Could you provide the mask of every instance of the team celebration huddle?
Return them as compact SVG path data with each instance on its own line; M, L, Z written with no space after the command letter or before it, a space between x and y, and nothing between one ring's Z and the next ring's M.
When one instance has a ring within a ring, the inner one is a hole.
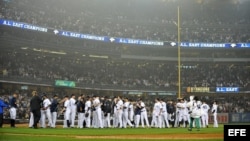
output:
M63 114L63 128L170 128L179 127L188 128L189 132L195 127L198 131L201 128L207 128L209 124L208 125L209 112L213 113L213 127L218 127L217 118L217 101L213 103L211 108L205 101L201 101L195 96L191 96L187 99L180 98L176 101L172 100L164 101L164 99L156 98L155 99L152 107L147 106L141 98L133 100L126 97L116 96L112 98L105 96L100 96L95 95L91 96L82 95L78 96L72 94L59 100L57 94L50 98L45 94L39 97L37 92L33 90L30 102L30 112L29 127L34 129L41 128L56 128L59 116Z

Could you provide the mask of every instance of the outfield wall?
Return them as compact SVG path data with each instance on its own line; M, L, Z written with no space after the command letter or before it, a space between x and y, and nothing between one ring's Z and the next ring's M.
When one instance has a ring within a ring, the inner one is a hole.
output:
M217 116L218 123L223 123L221 124L230 123L250 123L250 113L218 113ZM211 115L213 114L209 115L209 122L210 124L213 123L213 115Z

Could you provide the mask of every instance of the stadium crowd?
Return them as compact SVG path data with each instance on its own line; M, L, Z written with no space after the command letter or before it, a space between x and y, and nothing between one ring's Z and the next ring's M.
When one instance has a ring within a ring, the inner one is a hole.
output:
M195 42L227 42L231 43L242 42L250 42L249 21L248 9L249 1L245 4L239 3L228 3L228 6L220 7L204 0L194 1L192 5L188 4L186 6L185 1L171 0L156 1L155 5L160 7L156 13L162 13L157 16L156 15L137 11L137 10L151 5L150 0L143 5L138 4L132 0L127 1L122 4L112 0L103 5L112 3L113 7L107 10L104 6L98 6L96 1L86 3L83 8L79 8L80 2L72 3L60 3L56 0L33 1L29 0L20 1L16 0L0 0L0 18L8 19L42 26L96 35L141 39L165 41L176 41L177 37L176 28L176 13L168 13L165 9L174 9L179 3L182 7L183 13L181 24L182 29L181 35L182 41ZM176 62L166 61L159 61L120 59L114 59L80 58L76 56L68 55L49 55L45 53L37 52L14 51L4 50L0 52L0 70L2 71L1 78L4 80L8 80L24 82L53 84L55 80L66 80L75 81L79 87L86 87L90 86L94 87L117 88L152 90L161 90L176 91L178 86L177 66ZM235 63L193 62L182 65L181 77L182 79L181 86L186 87L240 87L240 89L250 90L249 79L250 73L246 63ZM227 96L221 95L212 96L203 94L200 98L208 103L212 107L213 100L219 101L218 112L240 113L249 112L250 100L247 94L239 96L232 94ZM65 46L69 46L80 45L82 42L71 40L58 39L49 35L44 38L39 38L45 35L38 35L32 34L28 36L27 31L17 32L5 32L0 32L1 38L8 36L24 38L33 46L39 46L38 40L44 40L40 42L45 43L50 42L56 45L62 45L66 42ZM17 118L22 119L29 119L30 115L30 107L31 91L19 90L17 101ZM145 103L148 117L152 117L156 96L149 96L142 101ZM13 91L1 89L0 93L1 99L8 103ZM56 93L59 97L58 101L63 100L65 95L72 95L65 93L39 92L41 97L46 93L47 98L52 98ZM83 47L95 50L99 49L95 43L84 42ZM173 100L175 108L178 102L175 97L166 97L162 100L168 103ZM107 44L108 48L113 50L108 53L120 53L120 48L116 49L115 45ZM228 16L220 16L220 10L229 12ZM135 96L128 96L133 102L139 99ZM232 56L225 53L225 58L234 57L238 57L239 55ZM9 118L7 109L5 109L4 118ZM69 9L67 5L75 6L75 9ZM58 111L62 110L64 106L60 104ZM211 18L205 14L216 16ZM243 56L248 57L247 51ZM94 94L88 94L92 98ZM187 15L191 12L193 16Z
M191 0L187 1L177 0L159 0L155 1L147 0L147 2L143 1L143 4L132 0L122 2L113 0L106 1L102 3L94 1L84 1L84 5L81 1L76 1L72 3L65 1L62 4L55 0L37 1L27 0L23 1L13 0L1 0L0 18L10 19L15 21L24 22L36 25L69 31L73 31L88 34L104 36L119 37L150 40L169 41L177 41L176 23L177 13L177 5L180 5L181 9L181 38L183 42L202 42L225 43L250 42L249 25L250 22L248 17L249 9L248 10L249 1L242 3L239 1L227 1L217 2L202 0ZM158 8L151 9L152 5ZM106 6L110 6L107 10ZM75 7L73 9L69 7Z
M55 80L68 80L77 82L77 86L107 86L115 88L120 88L149 89L153 89L176 90L178 86L177 64L173 62L143 61L118 60L112 59L108 60L104 59L78 59L74 57L56 56L45 56L41 53L35 54L9 52L7 53L1 53L1 62L0 66L2 69L2 78L28 82L36 82L53 84ZM244 64L238 64L234 66L231 64L217 63L219 64L209 63L193 63L182 67L182 87L241 87L243 91L249 89L249 72L247 68Z

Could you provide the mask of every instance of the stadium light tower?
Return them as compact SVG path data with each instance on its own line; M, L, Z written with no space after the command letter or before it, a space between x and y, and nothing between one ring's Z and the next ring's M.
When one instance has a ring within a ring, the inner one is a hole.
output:
M178 21L177 25L178 35L178 98L181 98L181 59L180 54L181 56L180 51L180 10L179 5L177 9L178 13Z

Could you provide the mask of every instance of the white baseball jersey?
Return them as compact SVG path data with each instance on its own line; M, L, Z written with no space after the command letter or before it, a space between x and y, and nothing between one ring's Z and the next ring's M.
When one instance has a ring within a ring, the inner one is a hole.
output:
M91 107L91 101L89 100L85 102L85 111L88 111Z
M185 101L181 104L182 109L179 111L183 111L182 112L184 116L189 116L188 103L189 102Z
M217 112L218 105L214 104L213 103L212 111L214 111L214 113L218 113Z
M43 107L45 108L49 106L50 104L51 106L51 101L50 100L46 98L46 99L43 100Z
M162 104L160 102L156 102L154 105L153 112L154 115L160 115L160 114L162 108Z
M129 108L129 112L134 111L134 107L133 104L130 103L129 106L128 110Z
M201 107L204 112L204 113L208 113L208 111L210 108L208 104L204 103L201 105Z
M184 112L184 103L179 102L176 104L177 110L177 111L182 112Z
M70 111L70 107L71 109L70 105L70 101L68 100L67 99L64 103L64 107L66 108L66 111Z
M70 100L70 105L69 103L71 110L76 110L77 105L76 104L76 100L74 98L70 98L69 102Z
M146 111L145 104L144 102L141 102L140 106L144 108L141 109L141 111Z
M163 102L161 102L162 108L162 112L167 112L166 104L163 100Z
M119 100L116 105L117 110L124 108L123 107L123 101L121 100Z
M130 102L129 104L129 102L125 102L123 105L123 110L124 112L128 112Z
M100 108L100 100L97 98L93 101L93 105L95 105L95 109L96 109Z
M129 109L129 114L133 115L134 113L134 108L133 104L130 103L129 106L128 111Z

